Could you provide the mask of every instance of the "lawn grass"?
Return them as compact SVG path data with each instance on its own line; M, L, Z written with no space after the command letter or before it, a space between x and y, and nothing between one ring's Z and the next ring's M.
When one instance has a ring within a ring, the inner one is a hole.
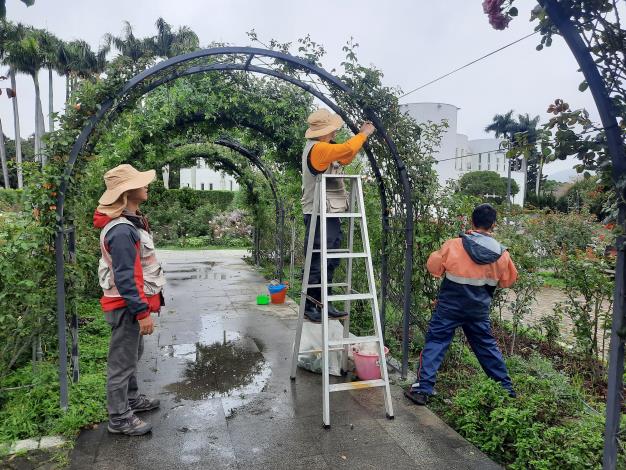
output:
M565 288L565 281L562 279L555 276L554 272L548 271L538 271L537 274L542 278L544 287L559 288Z

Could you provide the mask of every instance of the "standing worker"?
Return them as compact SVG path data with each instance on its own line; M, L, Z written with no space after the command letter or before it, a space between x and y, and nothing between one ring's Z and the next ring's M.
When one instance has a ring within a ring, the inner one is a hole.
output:
M444 277L441 287L435 311L430 321L425 345L421 353L417 381L404 394L417 405L425 405L433 391L437 372L458 327L462 327L472 349L486 374L501 384L511 397L516 397L504 360L491 331L490 307L496 287L506 288L512 286L517 279L517 271L508 251L493 238L492 232L497 216L496 210L489 203L476 206L472 214L473 230L445 242L441 249L431 254L427 262L427 269L435 277Z
M376 130L371 123L365 122L361 127L359 133L344 143L338 144L334 142L337 132L343 125L343 119L323 108L311 113L307 120L309 126L305 134L306 142L302 155L302 206L306 230L304 243L305 253L308 246L308 238L313 209L316 180L320 173L337 174L342 172L344 166L351 163L367 139ZM333 213L347 212L348 206L348 196L343 180L338 178L331 178L326 181L327 198L326 203L327 211ZM328 249L338 249L341 245L342 239L341 222L339 218L328 218L326 224ZM321 284L320 253L312 253L308 284ZM309 320L317 323L321 322L321 311L316 303L307 298L304 313ZM327 261L328 283L332 282L334 272L339 263L339 259L334 258ZM328 303L328 314L331 319L345 317L348 313L339 311ZM320 222L318 217L313 248L320 250ZM321 288L310 288L307 294L320 303Z
M141 435L151 431L152 425L139 419L135 413L159 408L159 399L151 399L139 393L136 374L138 362L143 352L143 335L151 335L155 326L150 313L159 312L163 302L162 289L165 283L165 277L160 264L157 260L154 244L147 220L139 210L139 205L148 199L148 185L157 177L154 170L140 172L128 164L122 164L108 171L104 176L107 189L99 200L99 205L94 215L94 226L101 229L100 242L101 256L98 273L103 293L101 304L107 321L112 329L108 356L107 385L108 431L115 434Z

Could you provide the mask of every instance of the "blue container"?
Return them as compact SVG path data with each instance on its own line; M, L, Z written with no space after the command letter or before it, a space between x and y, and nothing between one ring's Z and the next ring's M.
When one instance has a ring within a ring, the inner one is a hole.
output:
M276 285L268 285L268 289L270 293L270 294L274 294L278 293L287 288L287 286L283 284L280 284Z

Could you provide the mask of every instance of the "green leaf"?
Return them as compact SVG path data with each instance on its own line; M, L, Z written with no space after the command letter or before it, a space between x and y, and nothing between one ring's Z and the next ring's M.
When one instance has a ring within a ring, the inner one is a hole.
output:
M517 16L518 14L518 9L515 7L511 7L508 12L509 15L513 17Z
M580 90L578 91L584 92L588 87L588 83L586 81L582 81L578 88Z
M536 46L536 50L539 51L541 51L542 50L544 46L541 44L540 44Z

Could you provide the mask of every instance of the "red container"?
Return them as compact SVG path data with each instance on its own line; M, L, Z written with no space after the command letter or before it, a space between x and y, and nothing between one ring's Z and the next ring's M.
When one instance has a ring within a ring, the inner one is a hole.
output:
M281 304L285 302L285 301L287 289L286 287L280 291L279 292L270 294L271 298L271 303L274 304Z
M268 286L268 291L269 289L271 299L271 303L276 304L281 304L285 302L286 295L288 287L287 283L282 285L276 286L274 285Z

